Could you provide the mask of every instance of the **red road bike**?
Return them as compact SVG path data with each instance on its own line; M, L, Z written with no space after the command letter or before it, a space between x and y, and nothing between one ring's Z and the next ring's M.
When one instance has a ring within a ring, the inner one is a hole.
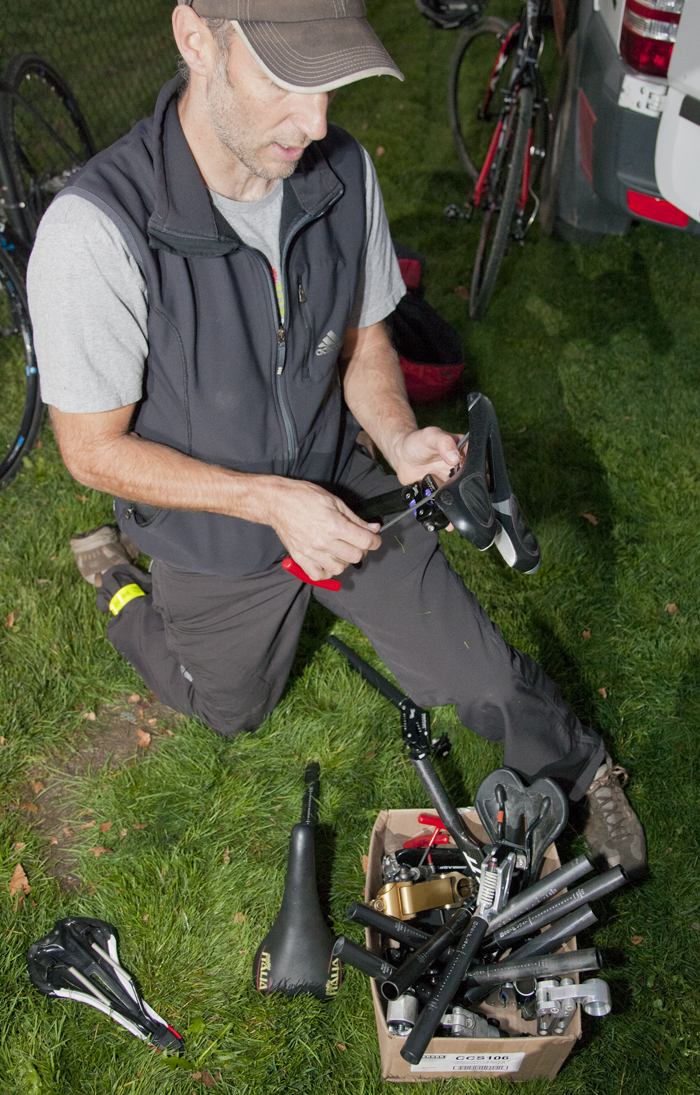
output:
M512 26L499 17L485 16L461 33L452 56L448 87L450 121L457 150L465 168L474 183L466 214L454 205L447 209L448 217L481 217L481 228L470 291L470 317L483 317L493 292L504 255L511 244L521 244L539 209L536 189L547 147L549 105L538 65L544 42L543 14L539 0L526 0L519 20Z

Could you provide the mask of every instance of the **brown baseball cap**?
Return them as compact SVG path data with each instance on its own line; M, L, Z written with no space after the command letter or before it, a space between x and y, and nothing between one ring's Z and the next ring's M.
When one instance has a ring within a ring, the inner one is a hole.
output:
M368 23L364 0L177 0L191 7L202 18L221 18L230 20L252 56L273 82L287 90L308 93L329 91L362 78L385 74L405 79Z

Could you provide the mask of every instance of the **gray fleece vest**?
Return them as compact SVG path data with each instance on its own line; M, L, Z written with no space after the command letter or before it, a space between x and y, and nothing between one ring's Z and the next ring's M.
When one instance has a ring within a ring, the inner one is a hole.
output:
M65 190L89 199L109 216L121 232L143 273L148 291L148 351L143 396L135 411L133 429L141 436L210 463L248 473L272 474L311 481L332 490L342 484L359 427L344 404L337 365L338 352L358 289L365 235L365 189L363 156L357 141L336 126L306 150L294 175L284 182L280 251L286 306L285 325L280 323L272 274L265 256L244 244L213 206L181 128L176 107L181 81L178 76L161 90L154 116L137 124L128 135L95 157ZM235 576L262 570L287 554L271 527L212 513L156 509L116 498L115 512L120 525L144 553L190 571Z

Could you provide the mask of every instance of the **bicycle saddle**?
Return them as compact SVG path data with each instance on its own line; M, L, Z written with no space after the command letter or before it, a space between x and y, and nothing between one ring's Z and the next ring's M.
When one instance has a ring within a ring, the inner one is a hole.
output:
M485 4L476 0L415 0L416 8L436 26L442 29L452 29L476 22L482 14Z
M545 851L560 835L568 819L568 801L558 784L550 778L540 778L528 786L514 771L502 767L490 773L482 782L475 795L474 804L490 841L495 844L501 841L524 849L528 859L527 878L531 881L537 879Z
M275 992L293 996L308 992L321 1000L331 999L338 993L342 979L341 961L332 954L335 940L323 917L318 897L315 870L314 830L317 816L319 788L319 764L312 763L307 766L301 822L293 827L290 839L287 872L282 904L276 919L257 950L253 965L254 986L265 995Z
M533 574L541 564L541 553L537 540L522 514L508 477L496 413L491 401L481 393L473 392L468 397L469 432L467 453L461 467L436 493L434 501L461 535L483 552L494 543L507 564L521 573Z
M57 921L49 934L31 945L27 953L27 966L31 983L43 995L62 998L86 1004L104 1013L138 1038L157 1049L181 1054L183 1038L143 1000L133 978L119 963L116 928L108 922L88 917L69 917Z

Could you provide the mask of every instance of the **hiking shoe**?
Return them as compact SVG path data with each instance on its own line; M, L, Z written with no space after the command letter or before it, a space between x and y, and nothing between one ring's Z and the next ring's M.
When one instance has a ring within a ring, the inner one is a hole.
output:
M80 573L89 583L98 588L102 585L102 574L112 567L121 563L132 564L138 558L139 550L123 532L111 525L103 525L81 534L77 534L69 540Z
M644 832L640 822L629 803L622 789L628 778L626 769L614 765L611 758L606 752L604 762L598 769L585 796L588 802L588 819L584 831L584 836L594 857L604 860L609 868L619 864L633 881L645 872L647 864Z

